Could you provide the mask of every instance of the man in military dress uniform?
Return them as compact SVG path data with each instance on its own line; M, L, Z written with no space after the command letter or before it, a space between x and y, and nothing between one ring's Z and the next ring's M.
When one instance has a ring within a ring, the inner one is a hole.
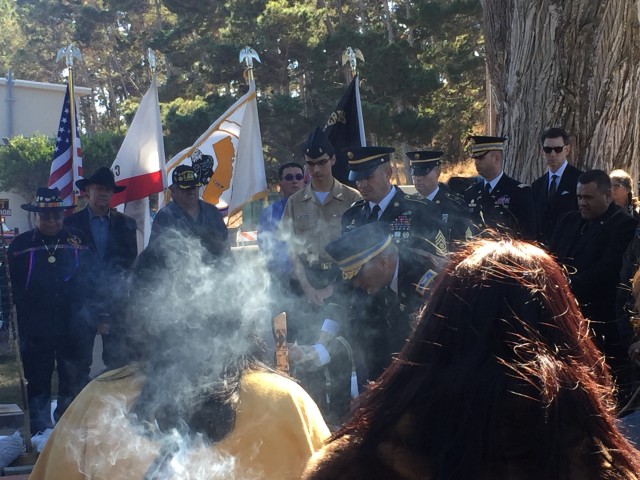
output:
M348 209L342 217L342 227L343 233L368 223L377 221L390 224L394 243L399 247L402 255L404 247L414 247L443 256L448 252L447 240L441 228L441 215L435 206L415 196L405 194L400 188L391 184L392 169L389 162L394 149L387 147L371 147L361 147L347 152L350 172L349 180L354 181L363 198Z
M36 228L15 238L8 250L8 257L20 338L20 348L27 385L28 401L32 433L51 428L50 411L52 373L56 364L58 376L58 398L55 419L59 418L88 381L91 339L96 330L77 319L75 307L90 279L81 272L92 254L79 235L63 227L64 210L72 207L64 207L58 189L38 188L35 203L22 205L23 209L36 213Z
M406 153L410 161L412 179L415 187L418 192L425 200L433 203L439 210L444 231L449 241L455 240L460 241L470 238L473 234L472 225L467 216L463 198L451 192L446 184L439 182L441 159L445 152L440 151L415 151Z
M490 228L502 233L528 240L535 240L537 234L536 217L531 187L516 180L506 175L503 170L503 163L504 137L470 136L473 143L471 150L471 155L475 162L476 169L482 180L466 190L464 194L465 202L472 217L479 229Z

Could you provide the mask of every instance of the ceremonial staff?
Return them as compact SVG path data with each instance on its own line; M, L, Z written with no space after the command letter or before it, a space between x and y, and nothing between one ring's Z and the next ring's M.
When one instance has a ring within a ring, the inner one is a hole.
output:
M287 338L287 317L285 311L273 317L273 331L275 342L275 363L276 369L284 373L289 374L289 360ZM260 62L259 54L252 48L247 46L240 51L239 58L240 64L244 63L245 70L244 75L252 85L255 83L253 72L253 60Z

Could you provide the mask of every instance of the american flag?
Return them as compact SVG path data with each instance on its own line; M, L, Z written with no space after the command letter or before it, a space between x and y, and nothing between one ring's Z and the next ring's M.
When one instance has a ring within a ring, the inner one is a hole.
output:
M51 189L56 187L60 190L64 205L73 205L74 197L74 191L76 191L75 182L82 178L82 153L80 139L77 133L77 115L73 126L71 120L69 86L67 85L60 121L57 133L56 143L54 151L54 156L50 171L49 186ZM71 213L72 209L67 211Z

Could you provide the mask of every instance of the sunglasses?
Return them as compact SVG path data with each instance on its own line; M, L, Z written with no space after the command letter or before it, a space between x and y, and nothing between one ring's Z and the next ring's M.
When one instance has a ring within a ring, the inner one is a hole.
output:
M546 153L550 153L553 151L558 154L562 152L565 146L559 146L553 147L545 146L544 145L543 150Z
M295 180L294 179L294 178L299 181L303 180L304 176L303 174L299 173L294 175L292 174L287 174L283 176L284 180L289 181Z

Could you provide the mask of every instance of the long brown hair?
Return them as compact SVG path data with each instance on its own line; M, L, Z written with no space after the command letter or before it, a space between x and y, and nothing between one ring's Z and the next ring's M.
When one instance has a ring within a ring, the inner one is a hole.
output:
M561 269L544 251L534 245L512 240L480 240L472 243L456 254L440 279L415 331L398 358L363 396L352 420L334 435L334 439L349 435L358 438L359 449L375 449L399 424L411 426L403 429L402 446L429 462L432 479L493 478L508 478L507 465L516 465L523 474L517 478L576 478L576 470L587 473L586 478L632 478L640 468L638 453L621 435L614 424L614 387L602 355L589 336L588 323L582 316Z

